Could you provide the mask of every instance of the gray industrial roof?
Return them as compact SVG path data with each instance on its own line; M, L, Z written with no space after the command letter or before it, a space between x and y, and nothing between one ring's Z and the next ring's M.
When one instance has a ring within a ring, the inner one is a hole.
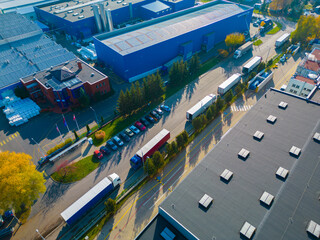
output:
M146 28L144 23L133 26L135 30L127 32L123 34L114 36L115 33L108 33L97 36L102 42L120 54L125 55L131 53L167 40L205 26L245 11L249 8L226 2L222 3L218 3L212 2L192 9L193 12L182 15L179 13L174 14L153 20L148 22ZM153 21L157 23L151 24Z
M81 20L85 18L93 17L94 15L92 9L92 5L96 5L98 3L103 3L105 8L106 9L115 10L129 5L129 1L133 4L144 1L145 0L132 0L128 1L122 0L112 0L108 1L100 0L84 0L80 1L61 1L57 3L53 4L46 4L42 6L39 6L40 9L65 19L71 22L75 22Z
M148 11L152 11L156 13L170 8L171 7L159 1L157 1L141 6L144 8L150 10Z
M74 60L66 62L62 64L57 65L42 71L40 71L26 77L22 78L22 81L26 83L33 80L35 78L44 85L49 88L52 88L57 91L67 87L71 89L79 86L85 82L94 83L108 77L97 70L79 59L74 59ZM79 69L77 63L80 60L82 64L82 70ZM67 76L68 80L62 80L60 79Z
M0 39L0 89L9 85L19 82L21 77L27 76L37 71L51 67L76 58L73 53L69 52L60 45L59 45L44 35L36 23L34 23L30 20L19 14L13 13L7 13L5 14L0 14L0 27L0 36L3 36L2 42Z
M59 1L57 0L19 0L0 0L0 9L2 9L5 13L8 12L18 9L20 9L29 6L36 6L45 2L47 3L50 2Z
M310 220L320 223L319 187L320 179L320 145L312 139L314 133L320 131L320 106L292 96L272 90L268 92L266 98L261 98L257 103L206 156L189 175L164 201L160 207L180 223L199 239L240 239L240 230L245 222L248 222L256 228L254 239L309 239L305 229ZM213 198L213 203L206 211L199 207L199 201L205 193ZM265 191L275 197L272 206L268 207L260 203L259 199ZM284 180L276 177L276 172L280 166L289 170L289 176ZM233 171L233 178L228 182L220 181L220 175L226 169ZM301 155L297 158L289 155L289 151L292 146L296 146L302 149ZM237 154L243 147L251 152L246 160L239 159ZM253 135L258 130L264 133L264 138L260 141L253 140ZM277 117L275 124L270 124L265 120L270 114ZM284 110L277 106L281 101L288 102L288 107Z

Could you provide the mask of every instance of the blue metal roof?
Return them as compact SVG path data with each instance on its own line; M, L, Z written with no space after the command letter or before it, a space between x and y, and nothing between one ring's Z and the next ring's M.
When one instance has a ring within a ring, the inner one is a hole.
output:
M170 8L171 7L159 1L155 1L155 2L150 3L142 6L142 8L144 8L150 11L157 13Z
M167 16L136 25L128 29L135 29L120 35L119 34L125 30L111 33L103 34L96 37L102 41L102 42L120 54L125 55L173 38L221 20L243 12L249 8L226 2L220 3L210 3L191 9L186 9L191 13L184 14L178 13ZM155 22L155 24L151 24L151 22ZM172 19L165 20L169 18Z

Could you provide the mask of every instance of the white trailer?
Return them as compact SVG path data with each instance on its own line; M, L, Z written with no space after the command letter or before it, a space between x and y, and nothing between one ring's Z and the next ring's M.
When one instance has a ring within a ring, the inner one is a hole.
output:
M240 58L242 56L247 52L253 48L253 43L249 41L249 42L246 43L239 47L235 52L233 57L236 59Z
M186 112L186 119L189 121L191 121L198 116L204 112L216 99L216 95L212 94L209 95L205 97L190 109Z
M247 74L249 73L256 67L261 63L262 59L262 57L258 56L256 56L253 58L247 63L243 66L242 72L243 74Z
M276 48L282 46L285 42L289 40L290 36L290 34L288 33L286 33L281 36L281 37L276 40L275 45Z
M235 73L237 74L234 74L225 81L220 85L219 84L218 91L217 89L218 94L222 95L226 93L228 91L241 80L241 74L239 73Z

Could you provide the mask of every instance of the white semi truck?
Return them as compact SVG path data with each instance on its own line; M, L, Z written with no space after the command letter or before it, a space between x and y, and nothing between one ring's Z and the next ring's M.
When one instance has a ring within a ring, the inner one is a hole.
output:
M249 42L246 43L239 47L235 52L233 57L236 59L240 58L242 56L249 51L252 50L253 46L253 43L249 41Z

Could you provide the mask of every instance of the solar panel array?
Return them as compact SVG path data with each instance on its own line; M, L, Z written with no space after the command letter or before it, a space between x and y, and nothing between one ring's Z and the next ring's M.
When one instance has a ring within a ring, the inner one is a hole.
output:
M155 24L120 35L103 40L103 43L118 52L123 54L127 54L167 40L213 23L244 11L244 9L234 4L218 4L211 7L197 11L165 21Z
M30 75L37 71L46 69L51 67L76 58L73 53L69 52L60 45L59 45L47 37L43 33L29 38L31 32L29 32L39 28L36 24L19 14L13 13L0 15L0 24L2 24L0 30L0 35L10 38L10 37L14 37L18 40L1 45L0 56L0 88L19 82L20 78ZM14 25L10 33L9 28L14 22ZM3 22L7 21L5 25Z

